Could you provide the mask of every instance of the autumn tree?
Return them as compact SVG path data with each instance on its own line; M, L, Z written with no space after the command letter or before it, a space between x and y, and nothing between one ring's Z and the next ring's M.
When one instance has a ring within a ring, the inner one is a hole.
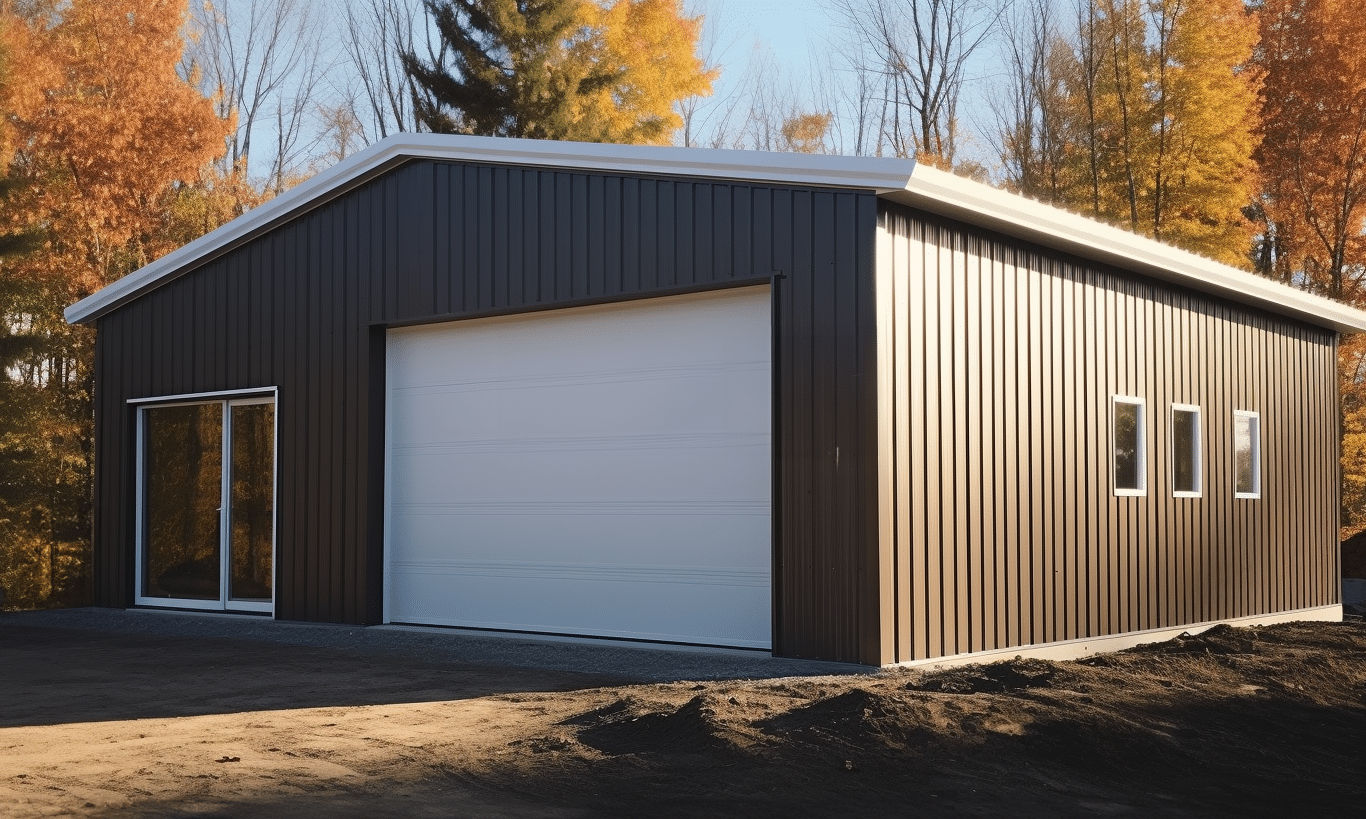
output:
M1260 73L1252 61L1258 25L1239 0L1082 0L1070 41L1050 32L1049 12L1040 6L1029 19L1031 30L1012 52L1012 60L1022 75L998 140L1017 189L1151 237L1235 265L1246 266L1252 227L1243 212L1256 193L1257 169L1252 157Z
M27 31L12 19L0 14L0 111L11 116L27 116L42 100L42 84L51 77L51 65L31 54ZM7 224L0 228L0 270L4 270L5 260L37 249L42 234L34 224L24 224L22 220L6 219ZM4 119L0 119L0 214L9 214L4 204L22 185L21 181L8 177L8 170L16 150L14 130ZM0 366L8 366L9 360L0 353ZM16 283L7 275L3 281L7 287ZM0 326L0 333L8 328Z
M1265 73L1258 159L1264 169L1264 192L1260 200L1265 240L1259 255L1259 270L1285 281L1300 281L1307 287L1334 298L1366 304L1361 282L1366 263L1366 56L1366 18L1355 4L1333 0L1267 0L1261 10L1261 42L1256 60Z
M826 136L829 130L833 116L829 111L818 113L798 113L786 119L780 128L785 150L801 153L820 153L824 150Z
M1344 337L1340 340L1338 359L1338 380L1342 429L1341 454L1341 504L1340 525L1344 536L1366 529L1366 339L1361 333Z
M1150 54L1146 47L1147 29L1141 0L1092 0L1079 15L1078 70L1071 71L1073 109L1084 143L1077 160L1084 165L1082 189L1090 195L1090 215L1116 223L1136 232L1142 232L1146 221L1141 214L1141 197L1151 144L1151 110L1142 96L1147 82Z
M43 599L50 590L49 559L25 526L33 501L27 476L31 460L26 431L35 421L34 391L15 378L23 364L41 348L42 340L32 329L27 317L35 287L15 274L11 266L25 254L38 249L42 233L10 216L8 202L21 183L5 175L14 151L12 128L0 118L0 214L7 216L5 229L0 229L0 598L8 598L9 605L31 605ZM15 72L15 61L24 66L29 56L24 29L0 16L0 112L24 113L40 100L39 85L32 81L45 67L34 63L29 71Z
M1250 62L1257 39L1257 18L1247 13L1241 0L1167 0L1154 6L1155 40L1152 57L1153 155L1146 231L1156 238L1237 266L1247 266L1247 249L1252 230L1242 211L1256 193L1257 173L1252 157L1256 144L1254 133L1261 73Z
M24 423L0 441L7 476L22 474L23 483L7 487L12 501L0 538L0 550L43 554L47 573L29 588L26 604L80 601L84 592L82 573L88 562L92 436L91 365L94 342L89 328L67 326L61 312L73 302L175 247L181 238L167 234L179 193L199 179L201 169L220 152L230 125L216 116L210 101L177 74L187 9L184 0L68 0L58 3L0 1L0 24L9 65L25 67L7 76L0 98L6 166L17 187L0 206L0 231L42 225L43 243L31 252L4 260L5 324L10 334L23 334L32 344L5 369L5 394Z
M577 126L571 138L587 141L650 144L668 144L683 120L674 107L678 100L708 94L719 71L705 68L697 54L702 18L684 16L681 0L619 0L607 6L586 2L579 7L580 19L587 23L589 35L576 42L570 64L574 72L586 78L604 70L610 78L606 83L591 82L580 85L579 94L584 97L577 114Z
M16 203L18 209L51 227L52 243L29 273L57 277L68 284L71 297L83 297L172 248L155 236L166 195L178 181L196 179L202 167L219 154L228 123L216 116L208 100L176 74L183 47L185 0L74 0L61 6L60 17L21 20L31 31L43 56L57 66L56 80L43 90L43 102L27 116L14 118L18 157L14 167L20 177L42 182Z
M716 147L714 139L728 130L729 122L740 104L740 96L734 91L723 96L714 96L709 85L704 91L680 98L673 106L681 119L681 126L676 136L678 143L684 147ZM734 36L723 37L722 32L727 27L720 23L724 8L720 0L689 0L687 7L705 22L699 29L696 51L703 67L713 80L719 77L722 69L718 65L719 58L738 41Z
M667 143L682 121L673 108L676 100L708 90L712 77L694 54L701 20L684 17L679 0L620 0L606 7L584 0L426 0L426 7L443 44L434 58L424 59L411 52L403 54L404 67L414 81L416 117L425 128L439 132L588 141Z
M1265 0L1260 9L1261 38L1256 61L1265 74L1257 157L1263 169L1261 194L1252 210L1259 218L1260 233L1256 256L1257 269L1264 274L1358 306L1366 306L1366 124L1366 19L1355 4L1334 0ZM1366 526L1366 343L1358 336L1343 338L1339 351L1339 383L1344 436L1342 444L1342 526L1349 532Z

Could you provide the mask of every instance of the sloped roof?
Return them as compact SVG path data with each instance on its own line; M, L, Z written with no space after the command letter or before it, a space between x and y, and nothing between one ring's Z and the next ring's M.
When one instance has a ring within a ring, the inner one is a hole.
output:
M384 139L212 232L151 263L66 309L65 316L72 323L90 322L286 220L310 210L392 168L412 159L437 159L562 168L872 190L883 198L984 228L1342 332L1366 332L1366 312L1237 269L1050 206L905 159L857 157L567 142L424 134L401 134Z

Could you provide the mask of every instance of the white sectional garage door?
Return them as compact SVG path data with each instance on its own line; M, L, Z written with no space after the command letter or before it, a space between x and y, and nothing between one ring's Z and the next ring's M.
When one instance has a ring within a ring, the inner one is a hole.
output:
M388 337L386 616L389 621L754 647L770 647L770 424L770 292L760 287L392 330Z

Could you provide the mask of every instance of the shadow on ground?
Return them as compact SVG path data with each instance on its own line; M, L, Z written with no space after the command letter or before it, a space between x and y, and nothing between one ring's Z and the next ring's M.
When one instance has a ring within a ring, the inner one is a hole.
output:
M36 725L189 716L251 711L387 704L461 699L522 691L562 691L639 681L614 675L523 669L511 675L506 668L427 661L394 653L361 652L224 638L209 640L180 637L146 637L59 629L6 626L0 634L0 652L6 669L0 680L0 726Z
M88 609L0 614L0 726L41 725L322 707L391 704L450 700L533 691L560 691L685 679L738 679L867 671L861 667L776 659L756 652L707 652L469 635L458 632L415 631L275 622L259 618L207 617L144 611Z

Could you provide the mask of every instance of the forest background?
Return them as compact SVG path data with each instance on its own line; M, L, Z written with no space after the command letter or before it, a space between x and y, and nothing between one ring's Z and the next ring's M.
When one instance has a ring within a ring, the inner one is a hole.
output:
M12 607L79 605L89 601L92 463L92 330L63 322L65 306L209 231L366 145L393 133L430 130L580 140L913 157L1323 295L1366 307L1366 57L1366 17L1344 0L821 0L830 25L800 73L725 27L724 3L674 0L333 0L0 0L0 586ZM1366 528L1366 341L1346 336L1341 346L1343 535Z

